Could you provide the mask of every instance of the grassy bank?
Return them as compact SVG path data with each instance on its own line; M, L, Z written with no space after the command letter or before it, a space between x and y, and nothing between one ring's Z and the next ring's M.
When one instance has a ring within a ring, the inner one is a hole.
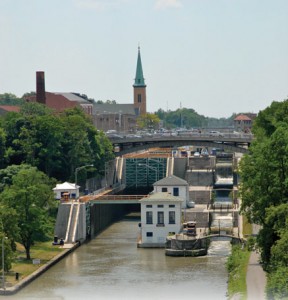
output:
M16 279L16 273L19 273L19 280L24 278L31 274L39 268L45 264L54 257L63 251L64 249L57 246L52 245L51 241L47 242L41 242L35 243L35 245L31 247L31 260L26 260L26 254L25 250L23 246L17 243L16 259L12 266L11 270L5 275L5 279L7 287L15 285L18 281ZM40 264L33 264L34 259L39 260Z
M240 245L236 245L232 247L232 251L227 261L227 269L229 273L228 278L228 297L230 298L234 295L241 295L241 299L247 299L247 295L246 276L250 255L251 254L247 246L243 247ZM245 216L243 216L243 236L252 235L252 226L247 220Z
M250 250L249 252L246 246L242 249L241 245L234 245L232 248L232 252L227 261L226 265L229 273L228 284L228 296L230 299L233 295L237 294L241 295L241 299L246 299L247 295L246 278L247 268L250 256Z

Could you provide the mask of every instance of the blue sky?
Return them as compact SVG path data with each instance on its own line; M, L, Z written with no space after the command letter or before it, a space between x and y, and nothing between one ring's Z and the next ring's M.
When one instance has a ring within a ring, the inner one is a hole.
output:
M46 90L52 92L79 92L97 100L115 99L119 103L133 103L133 81L135 76L138 44L140 44L143 69L147 87L147 111L154 112L160 108L174 110L180 107L192 108L200 114L211 117L228 117L235 112L252 112L256 113L270 105L272 101L281 101L288 98L288 0L79 0L0 0L0 93L8 92L21 96L26 92L36 90L35 71L45 71Z

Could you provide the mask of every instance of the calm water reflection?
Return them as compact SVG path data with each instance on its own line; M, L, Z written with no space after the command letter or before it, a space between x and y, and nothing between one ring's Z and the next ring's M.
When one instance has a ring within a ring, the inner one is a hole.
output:
M228 242L213 242L208 256L195 258L179 257L181 258L166 257L163 249L137 249L136 244L139 220L123 220L114 224L92 241L82 246L21 291L17 295L9 297L9 300L28 299L45 299L49 300L68 299L121 299L125 300L136 299L147 299L151 300L166 299L226 299L227 281L227 273L225 269L225 262L230 249Z

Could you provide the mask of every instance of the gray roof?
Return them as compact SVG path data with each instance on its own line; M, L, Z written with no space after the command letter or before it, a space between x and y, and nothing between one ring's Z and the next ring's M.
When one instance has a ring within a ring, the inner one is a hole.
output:
M83 98L78 96L73 93L59 92L54 92L54 94L59 95L61 95L70 101L75 101L81 103L85 103L90 104L88 103L92 104L91 103Z
M93 114L97 114L98 113L102 114L105 113L109 113L126 114L135 115L135 109L133 104L93 104Z
M170 175L170 176L164 178L154 183L153 186L186 186L188 185L187 181L184 180L174 175Z
M174 196L169 193L165 192L156 192L158 193L153 193L148 196L148 197L143 198L138 202L183 202L183 199L179 197Z

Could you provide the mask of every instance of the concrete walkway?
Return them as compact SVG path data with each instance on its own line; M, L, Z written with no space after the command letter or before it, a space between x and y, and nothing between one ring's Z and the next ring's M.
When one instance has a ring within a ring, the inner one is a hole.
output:
M260 260L260 254L255 251L252 251L250 257L249 262L247 270L246 280L247 290L247 300L262 300L266 299L266 295L265 290L267 280L266 279L266 273L264 272L262 267L259 262ZM259 231L259 226L255 225L253 225L252 232L256 235Z
M246 278L247 292L247 300L262 300L266 299L265 289L266 285L266 273L264 272L262 267L259 263L260 255L257 253L253 251L251 254L248 266Z

